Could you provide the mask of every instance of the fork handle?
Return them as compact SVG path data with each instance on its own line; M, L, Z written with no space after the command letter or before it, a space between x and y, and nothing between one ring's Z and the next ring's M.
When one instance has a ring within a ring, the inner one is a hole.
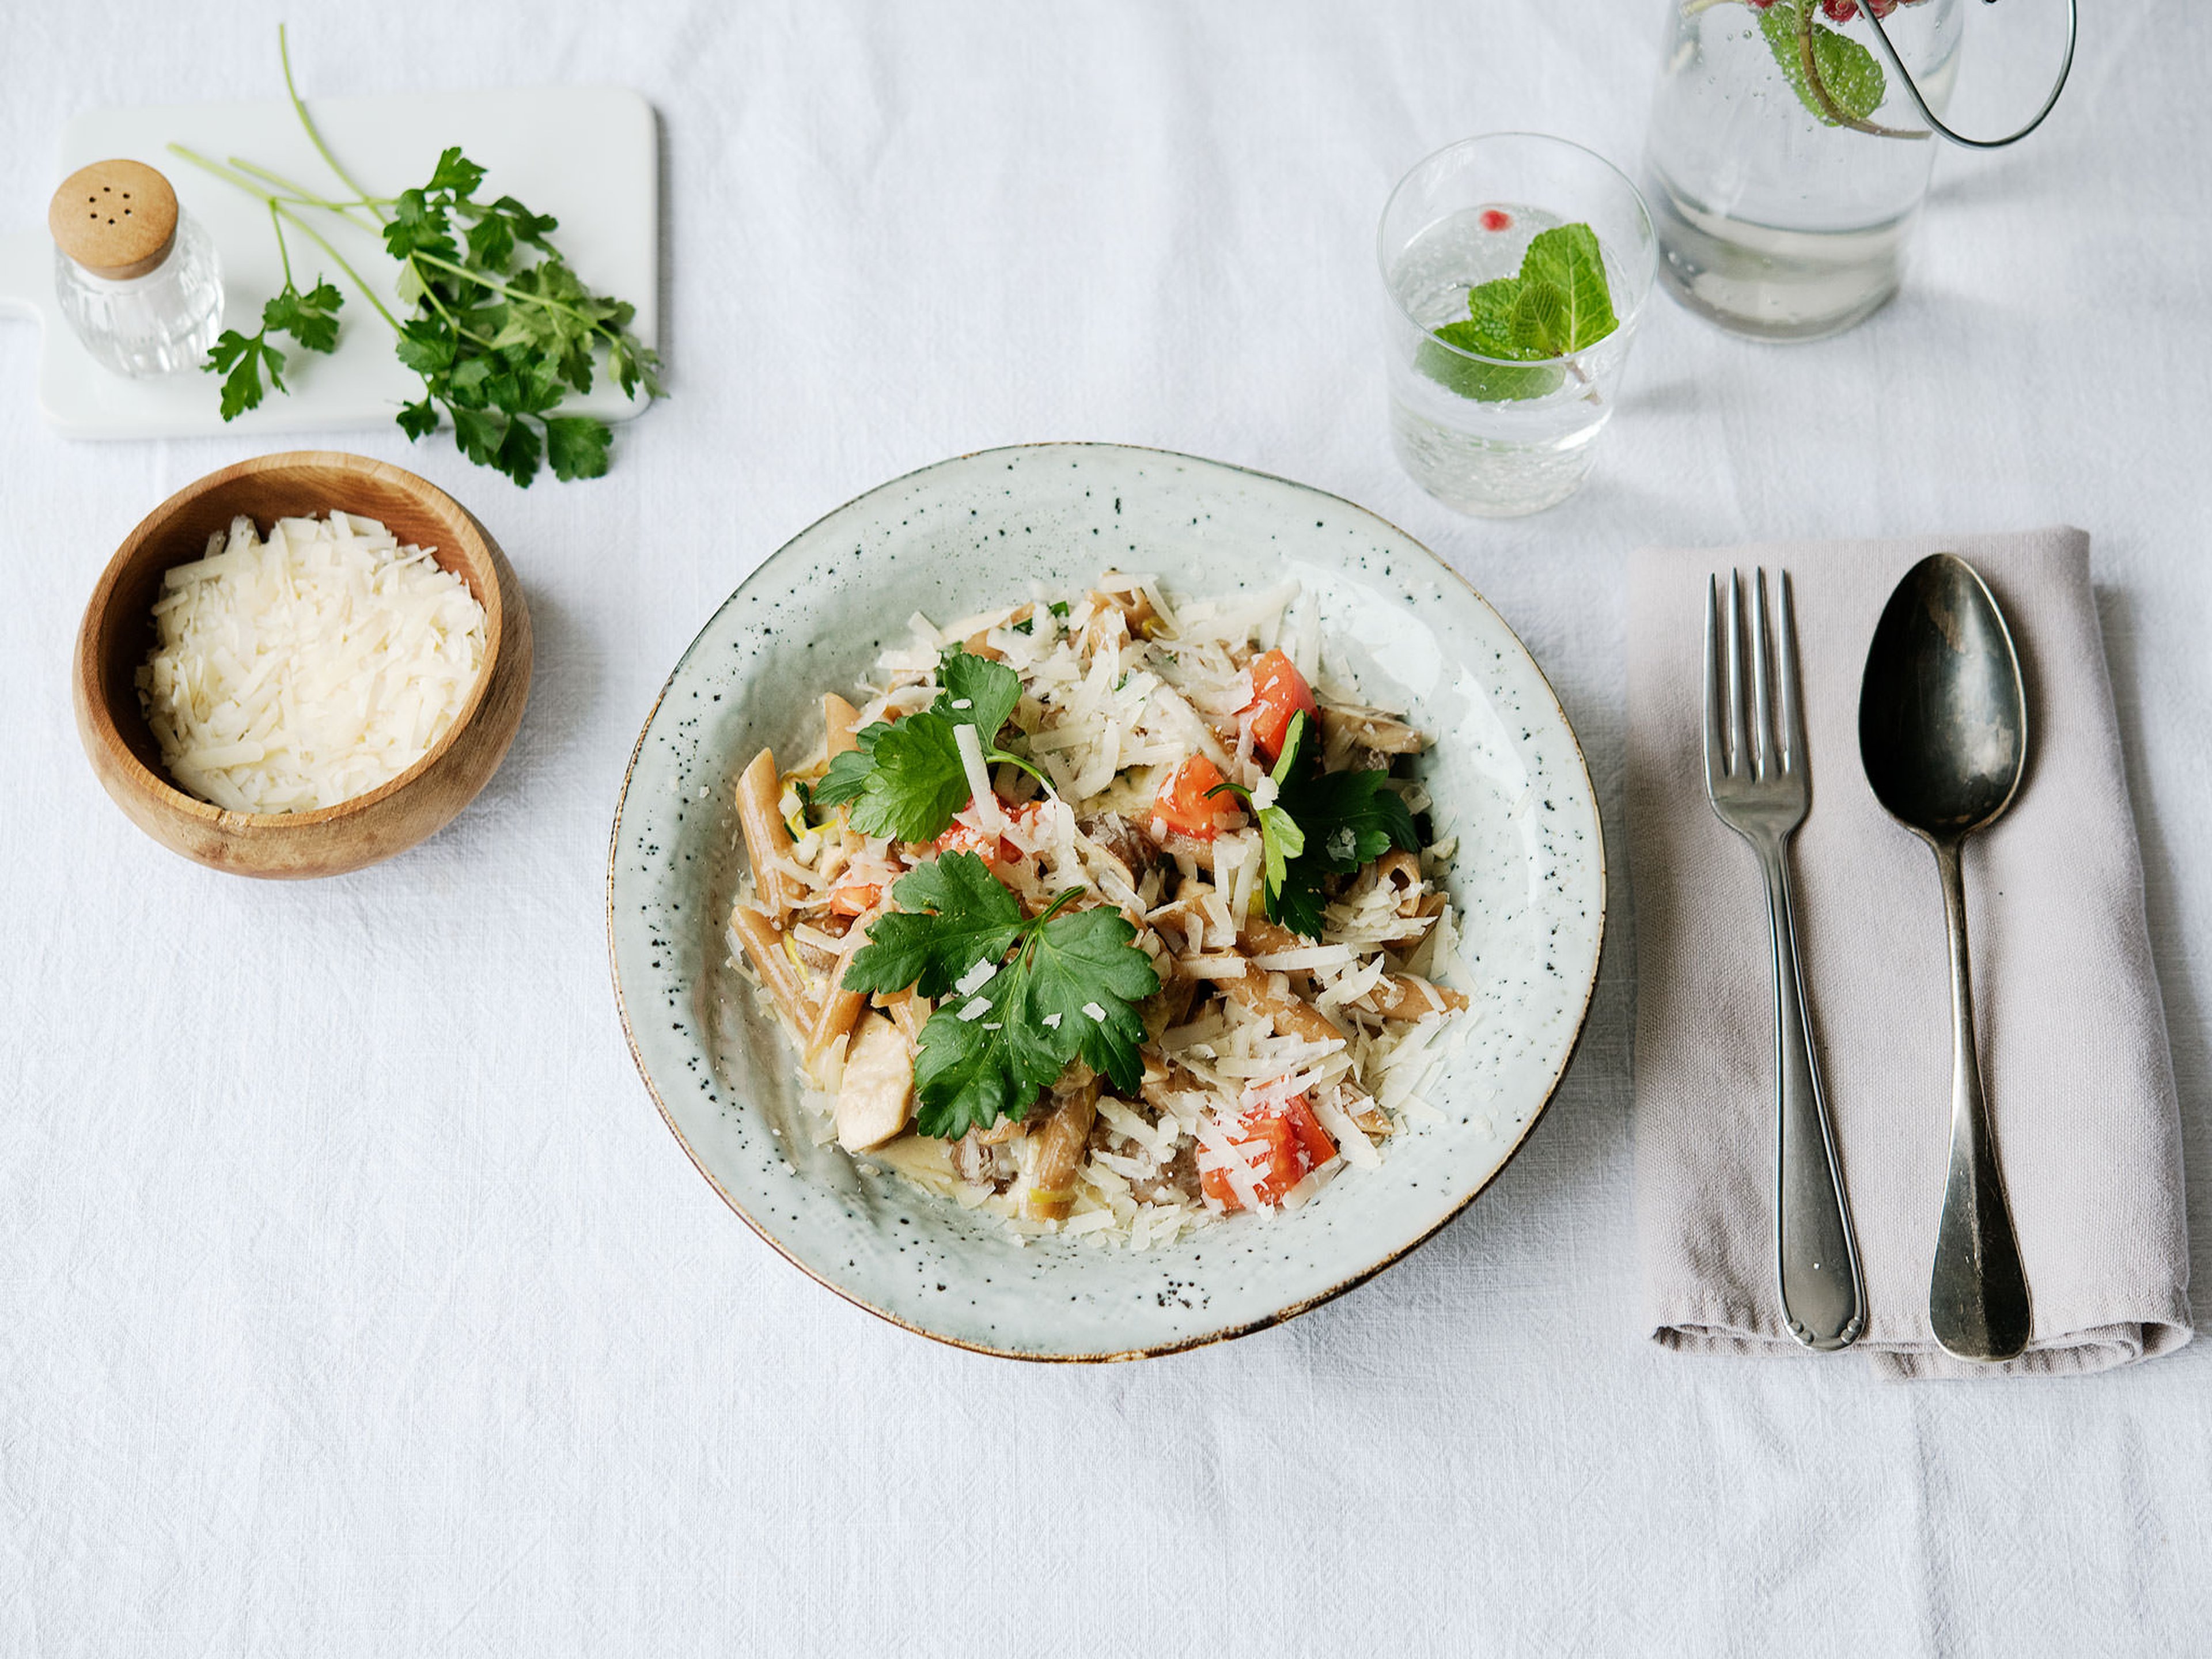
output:
M1826 1352L1849 1346L1865 1328L1865 1293L1830 1122L1811 1046L1784 841L1778 838L1758 848L1765 881L1774 963L1778 1144L1777 1243L1781 1302L1791 1335L1809 1348Z

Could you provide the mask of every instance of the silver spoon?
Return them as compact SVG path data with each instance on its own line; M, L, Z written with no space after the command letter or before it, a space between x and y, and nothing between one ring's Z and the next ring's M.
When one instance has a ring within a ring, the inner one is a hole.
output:
M1893 817L1929 844L1936 860L1948 927L1954 1057L1949 1164L1930 1284L1929 1317L1936 1340L1948 1352L1976 1360L1999 1361L2022 1352L2030 1335L2030 1299L1985 1107L1975 1038L1961 856L1964 838L1995 821L2010 804L2023 775L2027 735L2026 702L2017 654L2000 608L1976 571L1954 555L1938 553L1913 566L1893 592L1875 631L1863 682L1859 722L1863 765L1874 793Z

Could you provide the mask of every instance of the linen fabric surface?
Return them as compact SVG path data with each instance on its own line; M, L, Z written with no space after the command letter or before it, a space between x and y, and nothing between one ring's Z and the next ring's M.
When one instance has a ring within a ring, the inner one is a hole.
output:
M1866 1284L1869 1315L1857 1346L1896 1375L1954 1376L2100 1370L2179 1347L2191 1338L2179 1127L2164 1018L2143 912L2142 870L2083 533L2057 530L2027 535L1640 551L1630 559L1626 817L1637 910L1634 1178L1647 1322L1662 1345L1695 1351L1803 1352L1784 1328L1776 1279L1773 978L1762 879L1750 849L1709 807L1702 750L1704 620L1709 575L1741 570L1747 632L1752 570L1788 571L1794 598L1814 808L1790 845L1794 906L1814 1042ZM2021 656L2027 695L2028 774L2007 812L1966 842L1964 863L1982 1081L2030 1290L2033 1335L2023 1355L1995 1366L1955 1358L1936 1344L1926 1314L1934 1237L1948 1164L1952 1052L1946 933L1933 856L1880 806L1860 768L1856 714L1868 644L1898 579L1938 550L1966 556L1996 597Z
M2212 1343L2099 1376L1899 1387L1843 1362L1662 1353L1643 1324L1629 1133L1637 920L1622 820L1629 556L1632 549L2081 525L2111 672L2182 1112L2196 1284L2210 1282L2204 997L2212 983L2212 565L2203 366L2211 357L2212 112L2194 89L2212 43L2206 7L2092 8L2066 97L2041 132L1995 156L1943 151L1904 294L1851 333L1790 349L1735 340L1652 296L1587 489L1539 518L1480 523L1431 503L1388 448L1373 233L1389 188L1423 155L1480 131L1547 130L1634 166L1670 0L1085 4L648 0L632 5L0 4L0 225L42 225L63 120L102 103L281 94L276 21L307 97L489 85L627 84L661 121L669 400L618 432L608 477L522 489L389 426L312 438L418 471L476 512L512 557L532 610L537 676L514 751L449 830L390 864L322 883L255 884L180 861L132 829L94 783L72 732L67 674L81 610L112 548L167 494L270 441L64 442L36 415L34 332L0 319L0 687L13 714L0 919L0 1654L54 1655L1225 1655L2186 1653L2212 1628ZM735 1218L669 1136L629 1059L609 988L603 909L608 832L624 763L659 687L698 628L752 568L807 523L888 477L991 445L1070 437L1158 444L1331 489L1401 525L1460 568L1530 645L1585 745L1609 836L1610 939L1588 1027L1560 1092L1517 1158L1458 1221L1369 1285L1275 1329L1168 1359L1101 1368L1021 1366L940 1347L859 1312L781 1261ZM2057 62L2046 0L1970 7L1955 117L1999 131Z

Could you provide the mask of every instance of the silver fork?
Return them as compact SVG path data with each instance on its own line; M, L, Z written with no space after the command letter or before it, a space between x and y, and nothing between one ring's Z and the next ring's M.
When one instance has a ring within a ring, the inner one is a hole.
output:
M1779 629L1770 629L1765 571L1755 572L1747 709L1740 577L1730 572L1723 639L1717 578L1709 578L1705 624L1704 750L1708 793L1717 817L1753 847L1765 878L1774 968L1778 1121L1776 1235L1781 1301L1786 1322L1795 1339L1817 1351L1840 1349L1858 1337L1866 1322L1863 1279L1808 1029L1785 849L1809 810L1811 791L1789 577L1778 575Z

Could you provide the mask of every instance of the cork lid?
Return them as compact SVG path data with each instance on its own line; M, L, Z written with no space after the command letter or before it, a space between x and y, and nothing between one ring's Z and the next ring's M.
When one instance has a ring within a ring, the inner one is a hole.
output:
M117 281L146 275L160 266L173 245L179 218L178 201L166 177L152 167L135 161L118 159L94 162L70 175L57 190L49 207L49 228L59 251L95 276Z

